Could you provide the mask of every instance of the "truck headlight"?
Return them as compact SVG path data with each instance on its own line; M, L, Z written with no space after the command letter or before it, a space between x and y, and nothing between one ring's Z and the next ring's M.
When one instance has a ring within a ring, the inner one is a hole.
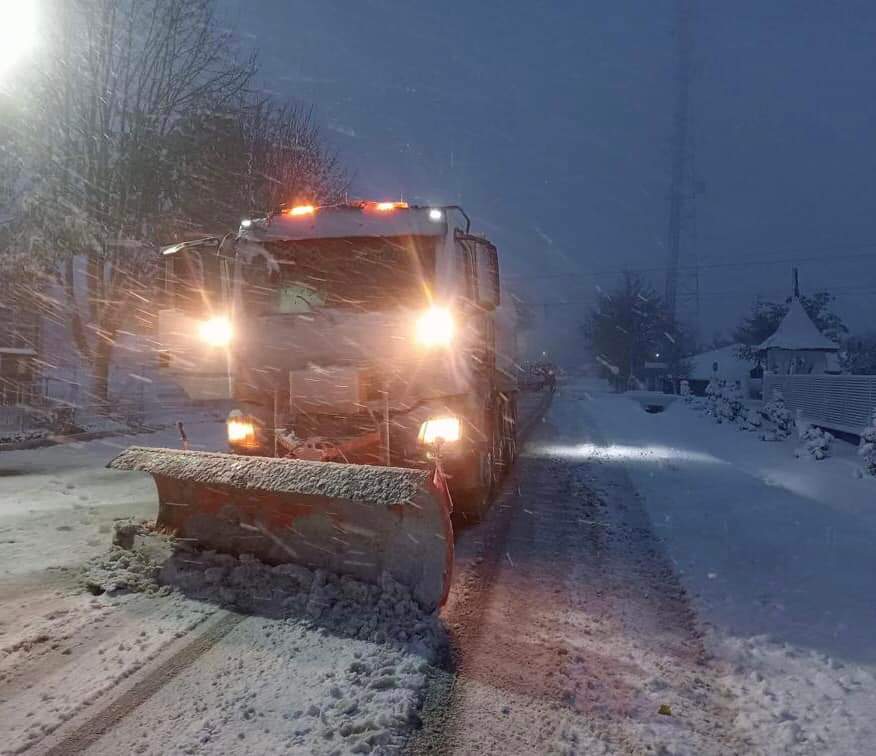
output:
M256 436L255 425L252 420L241 414L233 414L226 420L227 433L227 437L229 444L237 446L250 447L257 445Z
M228 345L232 338L232 329L230 321L227 317L215 317L200 323L198 332L200 337L203 342L210 346L219 347L223 347Z
M442 443L453 443L459 441L461 436L461 428L459 418L451 416L431 418L421 424L418 436L419 443L425 445L432 445L439 441Z
M422 345L428 347L439 346L446 346L452 341L454 330L453 317L448 309L440 307L431 307L419 317L416 323L416 341Z

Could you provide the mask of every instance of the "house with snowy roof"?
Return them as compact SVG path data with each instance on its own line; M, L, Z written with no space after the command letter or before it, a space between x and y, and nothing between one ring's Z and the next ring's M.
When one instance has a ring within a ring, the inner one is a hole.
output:
M765 372L775 375L823 374L830 372L838 372L838 363L837 354L840 346L822 334L806 312L800 300L797 284L787 312L775 332L757 347L757 351L764 355Z
M687 359L688 367L687 379L692 392L698 396L704 396L707 386L712 378L737 384L745 397L751 396L754 382L758 391L760 387L759 380L752 377L754 370L750 361L739 356L742 344L733 344L727 346L694 355Z

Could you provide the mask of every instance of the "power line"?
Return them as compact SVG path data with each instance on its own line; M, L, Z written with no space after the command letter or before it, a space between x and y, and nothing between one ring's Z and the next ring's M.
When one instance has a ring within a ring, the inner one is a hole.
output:
M679 271L686 268L709 269L719 269L740 267L778 265L787 264L796 264L810 262L830 262L842 260L868 259L876 261L876 250L865 253L842 255L803 257L777 258L766 260L740 260L731 262L703 263L696 266L679 266ZM639 273L659 273L667 271L667 266L655 266L638 268L628 267L598 271L574 273L570 272L551 274L541 274L529 275L523 274L502 276L509 280L524 278L528 280L545 280L577 278L593 278L612 275L619 275L626 272ZM859 245L860 248L876 246L872 243L867 245Z
M742 296L767 297L781 299L787 296L787 291L774 290L765 292L761 291L753 292L747 289L704 292L701 293L708 296ZM527 305L537 307L552 307L582 305L594 305L597 301L597 297L589 299L556 301L552 302L547 301L537 302L524 300ZM837 296L876 295L876 285L866 287L857 287L834 289L829 290L830 295Z

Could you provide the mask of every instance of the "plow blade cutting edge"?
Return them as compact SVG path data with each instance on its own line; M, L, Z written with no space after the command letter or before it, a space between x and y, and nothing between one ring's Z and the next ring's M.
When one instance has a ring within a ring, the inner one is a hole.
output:
M156 483L159 500L158 526L184 538L195 539L202 548L234 554L251 554L267 564L295 563L347 575L378 584L384 571L409 589L426 611L441 606L447 598L453 561L453 536L447 499L433 483L431 472L413 469L243 456L229 454L139 447L130 447L108 464L111 469L150 472Z

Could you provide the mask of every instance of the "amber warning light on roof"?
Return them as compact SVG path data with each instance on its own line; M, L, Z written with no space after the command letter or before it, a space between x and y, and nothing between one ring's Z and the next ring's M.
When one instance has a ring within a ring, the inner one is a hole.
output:
M399 209L408 209L409 206L407 202L399 201L401 202L381 202L369 203L367 206L379 212L387 212Z
M289 215L295 217L310 215L314 214L316 208L312 205L300 205L298 206L294 206L285 212Z

